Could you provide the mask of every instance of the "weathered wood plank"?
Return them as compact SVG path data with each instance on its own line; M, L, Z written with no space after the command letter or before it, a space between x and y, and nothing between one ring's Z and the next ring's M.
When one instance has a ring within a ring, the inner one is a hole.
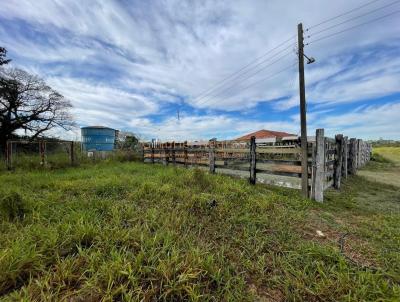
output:
M301 148L270 148L266 149L262 148L258 148L257 150L256 148L256 152L262 154L301 154Z
M316 129L316 154L315 158L316 162L315 169L316 169L315 173L314 184L313 189L314 187L314 196L313 196L316 201L323 202L324 196L325 171L325 146L324 129Z
M349 169L350 174L355 175L357 170L357 153L358 155L357 148L357 141L355 138L351 138L350 141L350 152L349 156L350 162L350 171Z
M346 135L343 139L343 152L342 169L342 176L346 179L348 175L348 138Z
M338 133L335 137L336 141L337 152L336 153L336 160L334 168L334 186L336 189L340 189L342 172L342 168L343 154L344 144L343 135Z
M215 142L214 140L210 140L209 157L209 172L211 173L215 173Z

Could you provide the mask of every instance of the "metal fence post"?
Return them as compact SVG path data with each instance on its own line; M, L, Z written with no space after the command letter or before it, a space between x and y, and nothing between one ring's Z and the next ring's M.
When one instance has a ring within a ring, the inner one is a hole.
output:
M74 150L74 141L71 141L70 150L70 160L72 167L75 163Z
M6 162L7 170L11 170L12 168L12 142L8 141L6 143L6 148L5 152L6 158Z
M45 142L42 140L39 141L39 146L40 158L41 160L40 165L43 166L45 165L45 147L46 149Z

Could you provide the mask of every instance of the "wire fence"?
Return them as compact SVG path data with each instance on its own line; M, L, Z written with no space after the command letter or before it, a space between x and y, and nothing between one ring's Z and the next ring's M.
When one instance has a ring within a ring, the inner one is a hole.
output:
M0 157L2 164L0 170L11 170L19 168L28 170L41 168L46 169L53 169L77 166L87 163L88 164L106 160L110 161L114 160L119 161L137 161L141 159L141 152L136 149L117 149L113 151L92 151L88 152L82 150L80 142L71 141L49 140L27 141L29 140L9 140L6 145L6 149L1 153Z

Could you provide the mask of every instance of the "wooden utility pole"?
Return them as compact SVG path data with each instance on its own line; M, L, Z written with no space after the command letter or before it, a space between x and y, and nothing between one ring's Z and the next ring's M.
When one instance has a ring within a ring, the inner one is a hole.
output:
M304 46L303 27L301 22L298 26L298 50L299 72L299 77L300 99L300 109L301 131L301 141L302 155L301 159L302 171L302 191L303 195L307 198L309 197L308 178L308 154L307 133L306 110L305 86L304 71Z

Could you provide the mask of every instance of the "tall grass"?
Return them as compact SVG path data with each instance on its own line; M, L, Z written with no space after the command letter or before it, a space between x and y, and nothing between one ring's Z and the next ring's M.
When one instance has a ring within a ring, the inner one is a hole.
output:
M394 263L385 263L383 258L377 258L378 271L364 268L350 261L341 253L336 244L321 241L305 231L306 226L312 226L318 220L311 217L310 212L320 212L320 217L330 216L334 209L334 199L329 206L320 206L302 198L297 191L259 185L251 186L245 181L218 175L210 175L199 170L110 161L104 161L98 164L52 171L48 170L15 171L0 174L0 196L6 196L6 207L1 206L0 239L0 300L51 301L336 301L358 301L395 300L400 297L399 277L400 259L393 256L389 259ZM398 225L399 213L386 215L381 211L368 213L387 227L377 228L369 252L379 252L379 242L387 240L394 243L400 232L391 226ZM354 209L345 209L352 202L342 195L340 209L350 215ZM360 231L360 236L371 236Z

